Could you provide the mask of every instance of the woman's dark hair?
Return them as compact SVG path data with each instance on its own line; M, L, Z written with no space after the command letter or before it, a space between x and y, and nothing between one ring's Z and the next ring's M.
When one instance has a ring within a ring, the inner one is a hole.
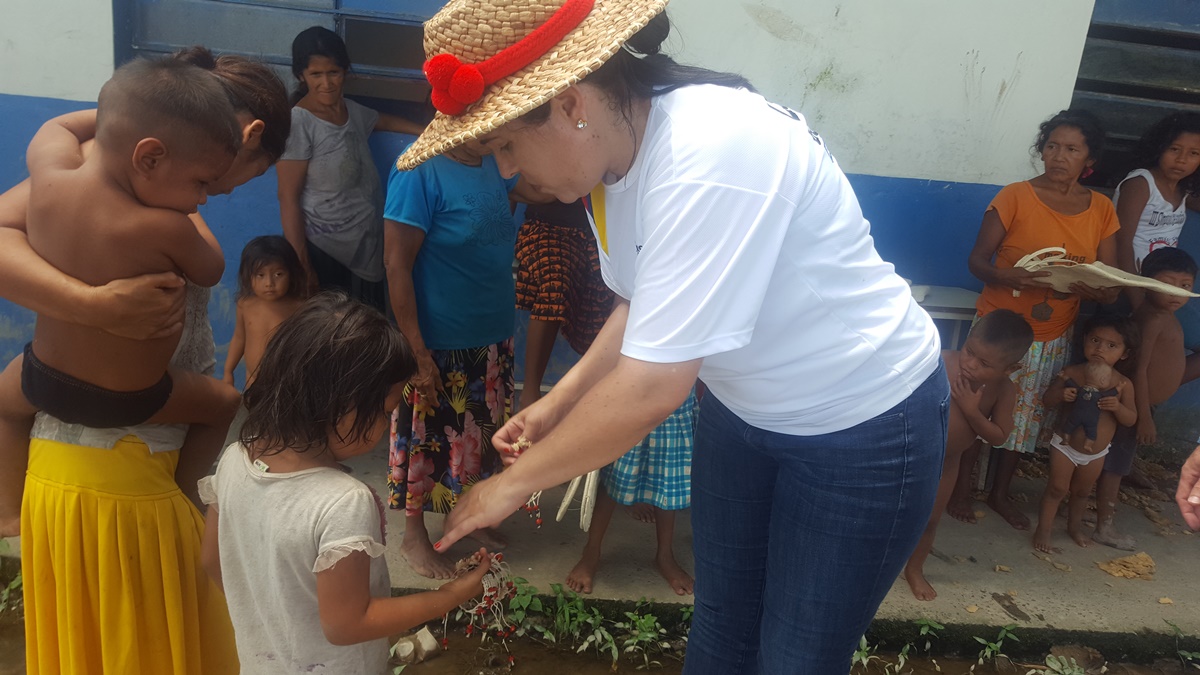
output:
M670 23L666 13L661 12L636 33L601 67L587 76L584 80L600 89L608 96L612 106L621 112L627 121L631 121L633 100L653 98L690 85L710 84L756 91L749 81L740 75L715 71L677 63L659 50L670 33ZM545 104L524 115L522 119L534 125L544 122L549 117L549 105Z
M291 126L291 107L284 84L268 66L250 59L234 55L223 55L216 58L206 47L195 46L175 52L171 57L210 71L217 75L225 88L235 112L245 112L265 124L261 136L261 149L268 157L271 164L277 162L284 150Z
M388 411L383 408L391 388L408 380L416 371L416 362L408 344L396 328L381 313L338 292L325 292L314 297L276 329L266 348L254 380L243 396L248 415L238 440L255 456L276 454L286 449L296 452L325 452L332 436L348 443L361 442ZM354 422L345 436L341 436L337 425L350 414Z
M343 70L350 71L351 63L345 43L335 32L321 26L313 26L297 34L292 43L292 58L291 69L298 82L297 89L292 98L293 105L307 94L308 90L302 75L313 56L322 56L330 59Z
M1145 132L1133 152L1132 159L1135 168L1152 169L1158 166L1161 156L1181 135L1187 133L1200 135L1200 113L1180 111L1170 114L1158 121ZM1200 171L1196 171L1180 181L1180 185L1184 191L1194 194L1200 191Z
M238 298L247 298L253 296L253 278L256 272L265 265L271 263L278 263L288 271L290 278L287 296L302 299L305 294L307 286L306 274L302 264L292 245L283 236L273 235L255 237L245 246L241 255L238 276L239 285Z
M1129 318L1114 314L1105 313L1092 315L1084 322L1081 333L1085 341L1088 334L1099 328L1113 328L1121 337L1126 347L1126 356L1113 367L1126 376L1132 378L1137 360L1137 351L1140 346L1140 333L1136 324Z
M1089 111L1081 109L1068 109L1059 112L1042 123L1039 127L1039 133L1030 152L1040 157L1053 131L1062 126L1074 127L1080 131L1083 136L1089 152L1089 159L1098 162L1103 153L1105 142L1105 133L1099 118Z

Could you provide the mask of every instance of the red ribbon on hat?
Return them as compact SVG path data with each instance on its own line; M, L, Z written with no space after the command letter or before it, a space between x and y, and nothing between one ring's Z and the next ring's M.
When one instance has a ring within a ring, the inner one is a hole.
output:
M456 116L462 114L468 106L479 100L488 86L524 68L545 54L581 23L594 7L595 0L568 0L544 23L517 42L485 60L474 64L464 64L454 55L447 53L438 54L424 62L423 71L432 87L431 100L437 110L447 115Z

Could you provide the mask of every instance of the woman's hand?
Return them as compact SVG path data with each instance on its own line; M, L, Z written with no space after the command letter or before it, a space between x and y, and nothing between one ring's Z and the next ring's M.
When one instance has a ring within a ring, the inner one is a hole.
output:
M1178 506L1185 521L1192 530L1200 530L1200 446L1197 447L1186 461L1181 469L1181 474L1175 497Z
M185 290L186 282L181 276L170 272L165 272L111 281L103 286L95 287L92 293L94 299L82 308L86 313L87 324L121 337L139 340L163 338L179 333L183 328L186 294Z
M1070 285L1070 291L1081 298L1081 299L1102 304L1110 304L1116 301L1120 291L1120 287L1101 288L1094 288L1080 282L1077 282Z
M1153 445L1157 440L1156 426L1154 421L1152 415L1143 415L1139 414L1136 431L1136 437L1139 445Z
M541 398L509 419L494 435L492 441L504 464L509 466L518 459L522 451L514 446L522 436L532 443L546 436L562 418L566 412L558 403L553 391Z
M1050 275L1049 271L1039 271L1035 272L1019 267L1011 267L1009 268L996 268L994 274L998 283L1016 290L1022 290L1034 288L1049 288L1050 284L1042 280Z
M1097 403L1098 409L1109 412L1117 412L1121 407L1121 405L1119 396L1107 396L1099 399Z
M444 387L439 369L429 351L424 351L422 355L418 357L418 371L411 381L422 400L431 408L437 408L439 404L439 395L444 393Z
M508 479L510 472L506 471L477 483L460 497L456 505L447 517L444 524L444 535L434 546L435 550L442 552L464 537L479 529L495 527L524 504L530 496L513 489Z

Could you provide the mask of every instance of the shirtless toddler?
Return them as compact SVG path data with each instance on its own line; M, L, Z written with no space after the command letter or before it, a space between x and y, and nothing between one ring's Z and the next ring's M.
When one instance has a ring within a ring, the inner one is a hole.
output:
M1132 537L1119 533L1114 524L1116 505L1122 480L1132 471L1136 446L1152 444L1158 439L1153 414L1154 407L1170 398L1181 385L1186 359L1183 330L1175 314L1188 300L1184 297L1146 291L1145 297L1132 317L1141 335L1141 346L1137 353L1133 384L1137 411L1136 427L1118 427L1112 441L1112 448L1106 459L1097 489L1097 526L1092 536L1094 541L1123 550L1134 550L1136 543ZM1179 248L1161 248L1153 251L1143 260L1141 271L1144 276L1189 290L1193 288L1197 266L1189 254Z
M210 287L219 281L225 264L213 233L188 217L207 199L207 186L228 171L240 144L241 131L224 88L212 74L180 60L137 60L117 70L100 91L97 110L69 114L47 122L32 139L27 155L31 186L27 222L29 243L40 256L64 272L92 285L149 273L176 272L196 284ZM63 421L102 429L149 423L192 423L181 453L175 476L183 492L196 502L196 481L209 469L221 447L239 400L236 392L215 378L167 369L179 336L139 341L44 316L37 317L33 342L0 375L0 536L17 533L30 427L40 409ZM95 136L95 146L85 159L80 143Z
M984 316L975 324L960 351L944 351L943 357L951 387L951 398L945 459L934 508L924 533L903 571L915 598L925 601L932 600L938 595L923 574L923 565L932 548L938 523L949 502L959 474L959 463L964 452L980 438L994 446L1003 443L1012 430L1017 390L1010 377L1019 367L1033 340L1033 331L1023 317L1009 310L996 310Z
M234 371L244 356L247 389L254 380L258 367L269 340L277 327L303 304L307 287L305 271L293 247L281 235L259 236L248 243L242 253L239 269L239 289L235 329L230 345L224 371L224 382L234 386Z

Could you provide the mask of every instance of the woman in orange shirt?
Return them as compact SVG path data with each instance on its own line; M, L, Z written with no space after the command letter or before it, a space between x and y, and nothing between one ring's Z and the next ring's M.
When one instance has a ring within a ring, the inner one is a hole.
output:
M1104 133L1096 117L1083 110L1064 110L1042 124L1034 148L1046 166L1040 176L1003 187L986 210L968 265L972 273L986 284L976 306L980 316L997 309L1010 309L1022 315L1034 329L1035 340L1014 378L1019 390L1014 429L1003 449L988 504L1017 530L1028 529L1030 520L1009 500L1009 485L1020 455L1034 451L1041 429L1051 427L1040 399L1053 377L1068 361L1072 330L1082 299L1108 304L1116 300L1116 289L1098 290L1079 283L1072 286L1072 293L1056 293L1042 279L1048 272L1033 272L1014 266L1021 257L1047 247L1062 247L1070 259L1084 264L1098 260L1109 265L1117 265L1116 234L1120 226L1111 200L1079 183L1102 153ZM956 489L947 512L961 521L974 522L969 481L976 448L964 454Z

